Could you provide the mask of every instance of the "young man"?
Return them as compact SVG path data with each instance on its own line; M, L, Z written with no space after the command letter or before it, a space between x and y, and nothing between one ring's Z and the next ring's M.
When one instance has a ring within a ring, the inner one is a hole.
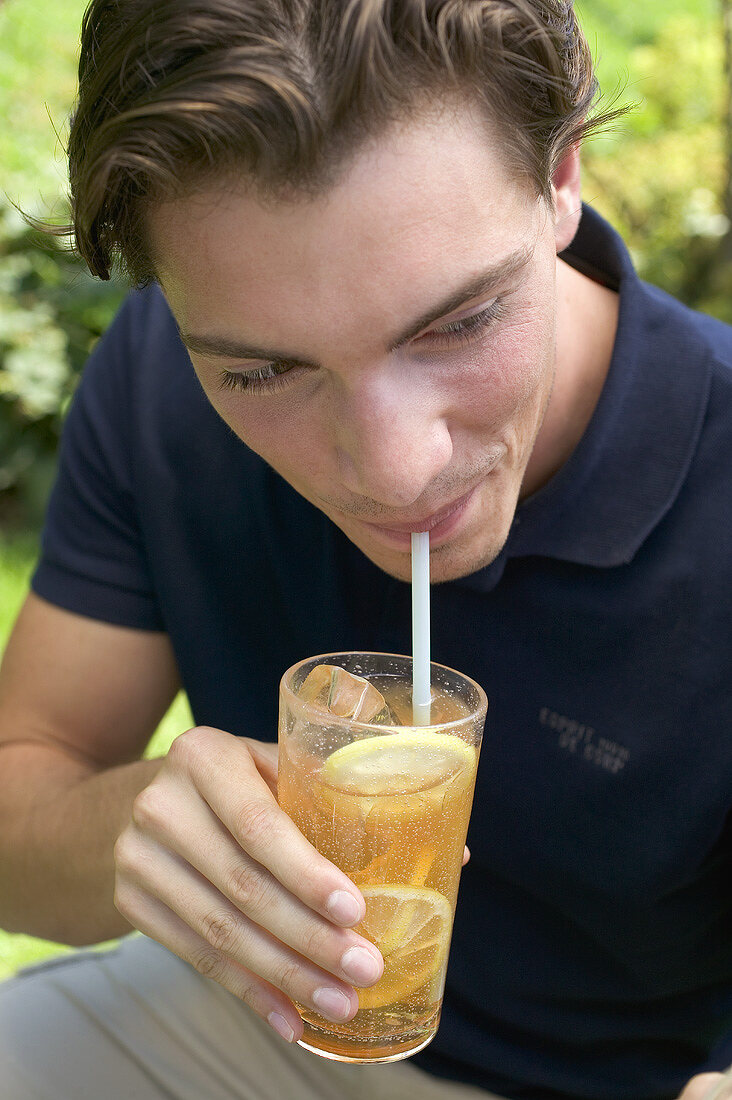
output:
M5 658L0 703L0 920L6 927L82 945L141 929L112 953L79 955L8 982L0 999L0 1054L11 1098L345 1096L662 1098L702 1096L732 1057L730 751L728 512L732 334L639 282L621 241L580 199L579 149L595 89L586 47L567 3L530 0L285 0L234 4L227 0L94 0L85 21L70 161L77 245L103 278L116 252L137 286L92 357L70 414L38 569ZM371 985L382 973L379 953L353 930L365 910L358 888L311 848L276 804L276 686L283 669L302 656L342 648L409 651L409 532L430 529L435 658L476 677L491 699L440 1033L411 1063L364 1068L321 1061L299 1048L298 1001L340 1021L358 1010L354 985ZM159 718L182 683L199 726L181 736L163 761L139 759Z

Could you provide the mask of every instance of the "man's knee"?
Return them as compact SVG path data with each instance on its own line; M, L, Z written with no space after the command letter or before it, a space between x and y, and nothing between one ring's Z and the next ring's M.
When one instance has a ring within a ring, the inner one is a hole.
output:
M38 1084L33 1082L32 1067L33 1049L43 1042L42 1036L31 1037L32 1020L22 978L12 978L0 983L0 1060L3 1100L46 1100L46 1095L39 1091Z
M37 1087L26 1074L25 1070L4 1050L2 1041L0 1038L0 1064L2 1068L0 1072L0 1078L2 1082L2 1092L3 1100L44 1100L52 1095L48 1092L42 1093L38 1092Z
M31 967L0 984L0 1075L2 1100L50 1100L61 1095L58 1091L60 1058L67 1063L74 1056L69 1041L71 1031L78 1029L78 1014L69 1004L58 979L63 969L77 964L75 955L68 955Z

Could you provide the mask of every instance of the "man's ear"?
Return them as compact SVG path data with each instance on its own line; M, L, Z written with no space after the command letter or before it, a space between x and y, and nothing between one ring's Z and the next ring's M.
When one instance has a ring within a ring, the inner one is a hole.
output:
M575 235L581 218L580 178L580 148L578 142L571 146L555 169L552 175L551 187L554 204L554 228L557 254L568 247Z

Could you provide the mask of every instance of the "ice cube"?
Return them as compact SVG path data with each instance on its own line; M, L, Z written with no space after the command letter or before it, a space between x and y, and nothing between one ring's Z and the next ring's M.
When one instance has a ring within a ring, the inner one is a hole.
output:
M334 715L364 722L383 724L396 724L383 696L369 681L336 665L322 664L312 669L299 689L298 696L307 702L313 704Z

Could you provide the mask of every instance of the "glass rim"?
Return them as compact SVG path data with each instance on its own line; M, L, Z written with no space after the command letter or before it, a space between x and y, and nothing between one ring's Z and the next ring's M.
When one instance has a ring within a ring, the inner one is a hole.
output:
M289 667L283 674L280 681L280 695L285 697L289 709L297 711L302 716L313 711L312 704L302 700L293 689L290 682L298 668L311 662L320 663L330 663L327 658L354 656L394 658L412 663L411 655L363 650L340 650L300 659ZM430 723L424 729L435 728L446 730L460 728L473 723L481 716L485 719L488 706L488 699L485 691L473 678L451 667L431 660L430 668L440 669L452 674L469 685L477 692L478 698L477 704L465 715L447 722ZM420 727L367 722L333 714L331 725L343 725L355 730L396 731ZM322 710L320 714L328 714Z

